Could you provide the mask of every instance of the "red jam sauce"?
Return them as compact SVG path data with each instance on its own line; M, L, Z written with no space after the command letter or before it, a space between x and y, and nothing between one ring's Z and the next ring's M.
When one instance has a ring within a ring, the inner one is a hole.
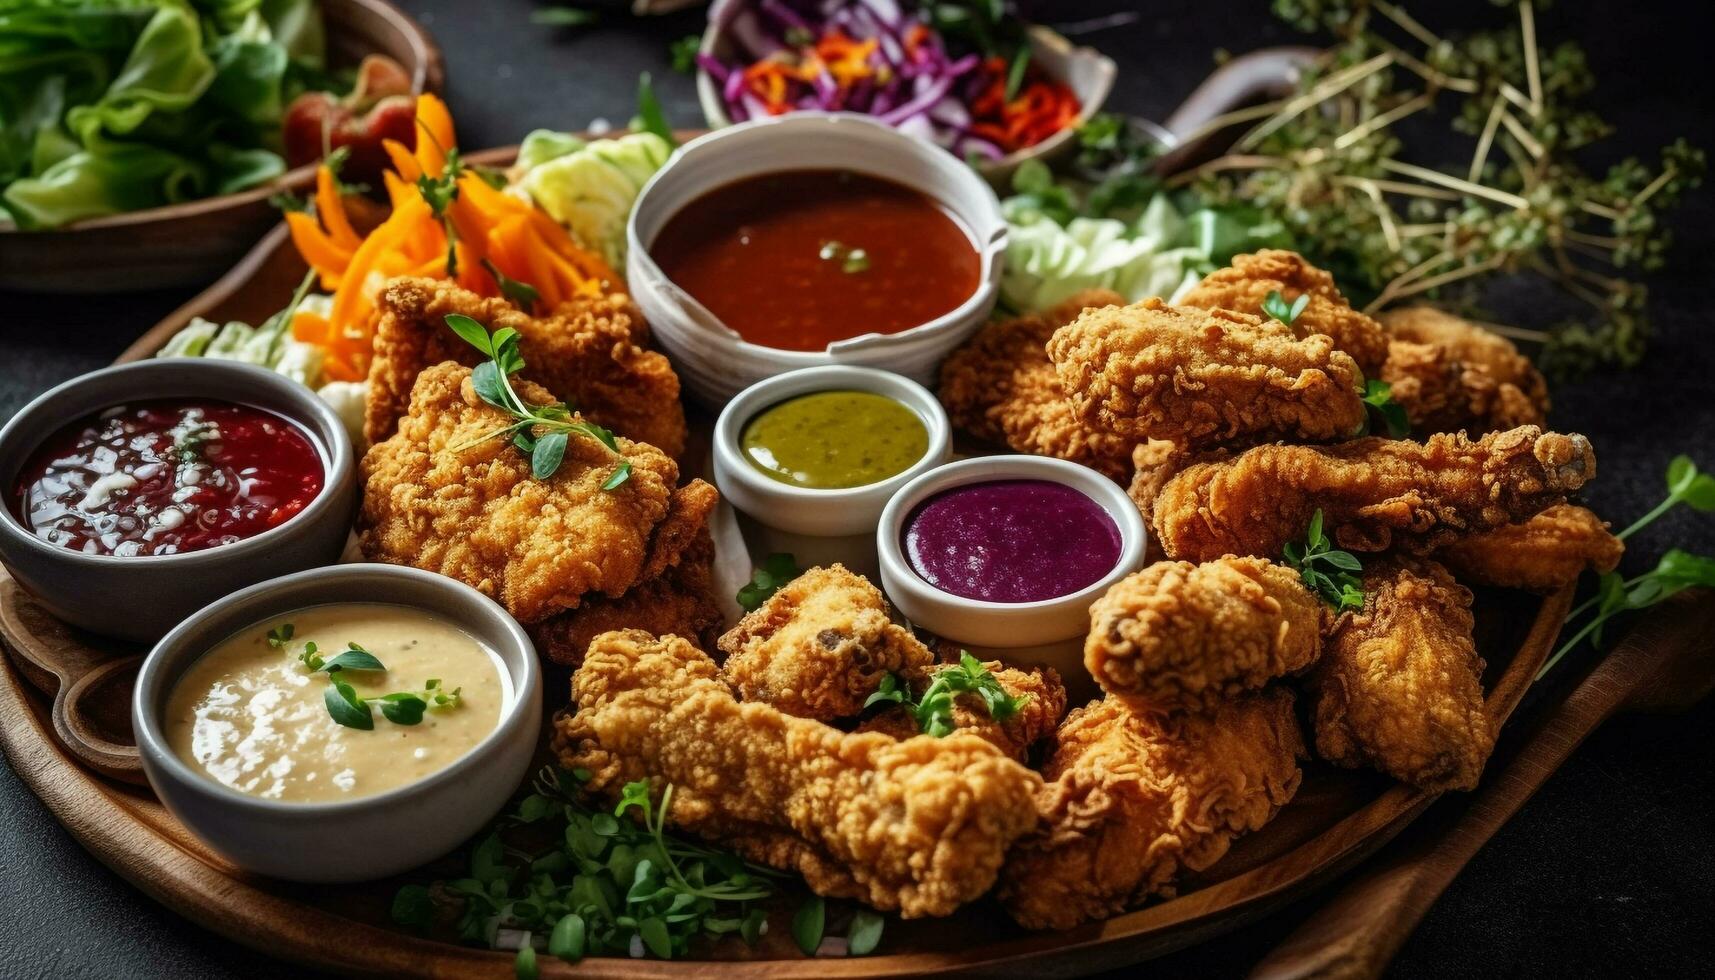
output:
M214 400L160 400L117 406L63 428L43 443L22 469L12 497L23 525L45 542L90 554L124 557L170 555L218 547L258 535L291 519L315 498L324 484L324 465L309 436L287 420L261 409Z

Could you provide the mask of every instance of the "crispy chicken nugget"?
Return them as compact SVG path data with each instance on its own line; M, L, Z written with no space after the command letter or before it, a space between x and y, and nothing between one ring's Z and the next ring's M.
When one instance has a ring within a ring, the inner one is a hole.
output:
M481 438L511 420L476 396L467 368L448 362L423 370L413 390L411 408L393 436L371 447L363 458L364 498L359 520L360 541L368 559L423 568L463 581L501 602L521 622L532 623L579 604L591 592L615 597L674 564L693 538L713 490L704 484L675 490L677 464L652 446L619 438L620 454L631 463L631 477L613 491L600 489L616 468L611 452L591 438L568 439L563 464L551 478L538 480L531 475L531 461L507 440ZM513 383L521 398L534 405L555 401L548 391L527 382Z
M1365 420L1361 375L1351 357L1337 350L1324 334L1297 339L1283 324L1232 311L1169 307L1157 298L1129 306L1088 310L1052 336L1047 347L1076 416L1087 425L1131 440L1166 439L1191 449L1289 439L1320 441L1347 438L1359 431Z
M1463 369L1483 372L1495 383L1493 414L1497 421L1518 420L1515 424L1540 421L1551 407L1546 382L1528 358L1522 355L1510 340L1473 322L1429 306L1411 306L1381 313L1382 325L1392 339L1433 345Z
M1018 452L1057 457L1090 466L1118 480L1130 473L1126 459L1133 441L1088 427L1073 415L1045 346L1051 334L1087 309L1125 304L1123 296L1108 290L1096 289L1081 292L1049 310L987 324L941 364L939 397L956 427L985 442L1008 446Z
M680 638L628 631L599 635L572 680L573 704L555 723L554 750L563 766L590 771L589 790L611 801L629 781L648 780L656 797L670 784L674 792L669 819L676 826L727 846L752 861L801 873L817 894L855 899L908 918L947 915L991 888L1010 844L1037 824L1032 799L1043 783L1039 776L974 735L922 736L900 742L880 733L848 734L813 720L790 716L768 704L738 702L711 659Z
M837 564L808 570L775 593L716 642L725 655L724 676L743 700L770 704L789 715L825 721L857 716L885 674L924 668L934 663L933 654L904 627L892 622L883 594L866 579Z
M1221 701L1261 689L1272 679L1306 670L1320 654L1322 603L1304 587L1297 572L1260 558L1225 557L1208 563L1158 562L1119 581L1091 606L1091 628L1084 647L1084 663L1097 682L1110 695L1137 712L1213 711Z
M1168 721L1133 713L1111 697L1072 711L1059 731L1057 749L1042 772L1048 782L1036 799L1043 823L1009 853L997 895L1013 918L1027 928L1067 929L1119 913L1153 895L1170 896L1181 873L1206 869L1222 857L1239 834L1260 829L1294 796L1302 776L1297 762L1304 748L1289 692L1276 687L1256 696L1219 703L1213 715L1186 715Z
M1025 763L1032 747L1054 733L1066 711L1067 695L1058 672L1046 667L1023 669L1006 666L997 661L984 664L1008 695L1027 699L1016 713L1003 722L995 722L979 695L963 692L954 698L953 719L956 731L973 734L993 744L1015 760ZM894 706L864 720L856 730L882 732L900 740L923 734L914 717L904 707ZM920 671L908 681L915 696L921 697L933 678L934 669Z
M1404 408L1414 433L1465 431L1473 435L1544 422L1544 412L1515 386L1501 384L1484 367L1462 364L1447 350L1437 345L1396 339L1388 343L1388 356L1379 377L1390 385L1390 396Z
M1270 292L1279 292L1288 303L1308 294L1309 302L1290 326L1294 334L1300 337L1323 333L1333 339L1335 348L1350 355L1367 378L1376 376L1387 356L1387 340L1378 321L1354 309L1336 287L1332 275L1306 261L1300 254L1282 250L1266 250L1234 256L1230 266L1211 273L1180 299L1181 305L1206 309L1224 309L1265 317L1262 307Z
M677 565L635 586L616 599L603 596L586 597L578 608L561 612L529 627L529 632L540 653L552 662L573 667L580 665L591 641L599 634L622 629L640 629L656 635L677 635L697 644L702 649L711 649L724 617L712 583L714 545L705 526L685 551Z
M1573 504L1556 504L1528 520L1459 538L1434 554L1460 581L1486 586L1523 589L1547 595L1573 582L1588 568L1602 574L1614 570L1624 553L1624 543L1608 530L1608 524L1590 510Z
M1367 765L1407 783L1431 791L1475 788L1494 741L1484 708L1481 678L1484 665L1473 644L1472 594L1436 563L1395 560L1375 563L1363 575L1366 600L1362 611L1345 614L1336 622L1321 660L1307 678L1318 755L1347 769Z
M1560 501L1596 475L1593 447L1583 435L1547 433L1532 425L1471 440L1461 434L1436 434L1421 443L1370 437L1328 447L1272 445L1253 448L1223 461L1193 463L1165 482L1155 500L1152 524L1167 555L1184 560L1209 561L1230 554L1277 558L1287 543L1301 538L1315 510L1323 511L1326 529L1339 548L1367 553L1397 548L1425 554L1465 533L1491 529L1525 519Z
M407 409L415 377L427 366L451 359L473 368L484 356L460 339L444 324L447 314L466 314L494 331L505 327L518 331L520 352L526 361L523 376L544 386L591 420L633 440L650 444L675 458L683 452L687 430L678 380L664 355L644 349L649 334L639 311L625 293L571 300L541 318L524 314L500 297L485 299L448 281L400 277L389 282L381 292L365 413L365 435L372 444L388 436Z

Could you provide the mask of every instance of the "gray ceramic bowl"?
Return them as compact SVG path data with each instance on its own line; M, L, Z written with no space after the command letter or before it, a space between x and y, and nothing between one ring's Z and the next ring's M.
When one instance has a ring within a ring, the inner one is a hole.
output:
M196 610L233 591L270 578L336 562L348 536L357 504L356 464L350 439L335 412L310 389L275 372L237 362L200 358L168 358L114 366L75 378L37 397L0 429L0 486L10 498L20 470L43 441L71 422L113 406L147 399L208 397L270 410L296 423L317 447L325 469L323 490L301 513L262 534L228 545L178 555L125 557L86 554L43 542L22 525L9 498L0 505L0 558L13 577L54 615L75 626L120 639L152 642Z
M447 853L480 829L509 799L525 776L541 734L541 680L536 651L522 628L493 601L457 581L419 570L380 564L352 564L312 570L262 583L224 598L174 629L147 655L136 682L131 714L145 774L157 795L183 825L221 855L246 870L288 880L325 883L376 879L406 871ZM452 765L415 783L364 798L328 803L290 803L249 797L194 770L171 751L160 721L174 684L197 659L231 634L304 607L350 601L385 603L422 608L454 622L497 652L512 680L513 696L494 732Z

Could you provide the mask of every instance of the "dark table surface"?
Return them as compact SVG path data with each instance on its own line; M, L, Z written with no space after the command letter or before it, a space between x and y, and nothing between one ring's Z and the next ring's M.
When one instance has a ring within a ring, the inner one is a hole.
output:
M1617 718L1592 737L1524 810L1480 853L1431 913L1393 965L1398 976L1655 976L1701 972L1715 956L1715 767L1715 705L1707 703L1681 717ZM8 767L0 771L0 977L289 976L301 971L220 938L159 907L83 852ZM554 29L530 24L531 2L404 1L446 50L451 107L466 148L511 143L532 127L580 128L603 116L621 126L631 113L637 72L652 69L672 120L689 127L700 119L690 81L667 68L667 43L699 28L700 11L649 21L611 15L595 30ZM1709 296L1715 277L1715 191L1705 188L1674 220L1679 241L1668 267L1651 280L1657 334L1644 366L1556 387L1554 427L1587 433L1599 449L1601 474L1587 498L1605 517L1625 523L1659 499L1665 460L1682 450L1715 467L1715 364ZM1646 157L1678 134L1712 147L1708 9L1685 4L1562 0L1539 18L1544 38L1581 40L1601 83L1593 101L1620 128L1615 143ZM1110 107L1161 119L1212 66L1212 53L1299 41L1299 36L1270 17L1262 0L1158 0L1130 21L1086 36L1122 65ZM187 290L86 299L0 295L0 416L56 382L107 363L135 336L185 299ZM1155 976L1241 975L1310 911L1314 901L1152 965ZM1636 537L1625 567L1640 570L1670 545L1715 553L1715 517L1681 511ZM1408 3L1432 28L1497 23L1506 15L1486 3ZM1102 17L1125 4L1064 2L1040 5L1057 24ZM1537 296L1527 290L1504 302L1505 313L1528 324ZM1592 662L1587 652L1548 684L1560 691ZM1511 734L1529 728L1529 705Z

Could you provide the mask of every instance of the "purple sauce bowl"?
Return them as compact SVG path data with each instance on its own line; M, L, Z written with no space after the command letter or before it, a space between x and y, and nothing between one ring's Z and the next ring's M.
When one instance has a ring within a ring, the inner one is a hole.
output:
M1046 664L1059 669L1069 682L1082 675L1081 649L1088 630L1090 605L1118 580L1142 567L1147 529L1137 508L1117 484L1086 466L1039 456L1003 455L973 458L941 466L913 479L895 494L884 509L876 533L883 590L908 620L982 657L1024 664ZM906 532L919 506L949 489L1001 481L1042 481L1077 491L1107 515L1120 534L1118 556L1108 571L1076 591L1035 601L1001 602L965 597L932 585L914 567L905 543Z

